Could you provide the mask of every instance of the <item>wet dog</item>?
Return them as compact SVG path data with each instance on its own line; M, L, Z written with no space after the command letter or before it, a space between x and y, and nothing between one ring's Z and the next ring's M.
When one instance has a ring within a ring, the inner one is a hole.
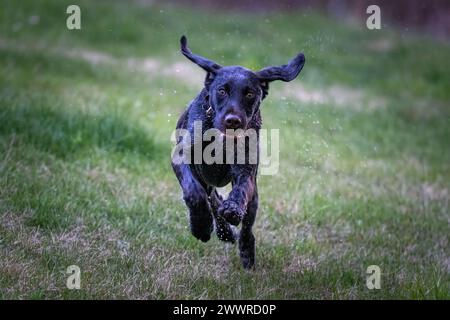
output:
M216 234L220 240L230 242L238 240L241 260L245 269L253 268L255 263L255 240L252 230L258 207L257 173L258 169L258 160L254 163L237 163L234 156L232 163L212 163L189 161L182 163L172 161L172 166L183 191L183 198L189 210L190 230L194 236L204 242L208 241L215 226ZM195 123L200 123L202 133L213 128L227 138L229 130L253 130L256 134L256 143L259 144L259 131L261 127L260 105L262 100L267 96L270 82L277 80L288 82L296 78L304 66L305 60L303 53L297 55L285 65L268 67L255 72L240 66L221 66L213 61L192 53L187 44L185 35L180 39L182 54L207 72L204 87L178 120L177 129L183 129L193 138L179 137L178 142L182 142L193 147L200 142L202 151L209 145L204 141L195 141ZM224 186L232 182L232 190L224 201L215 188ZM250 158L249 147L245 145L246 159ZM238 226L242 221L242 226L238 235L234 226ZM223 153L231 151L224 148ZM259 149L258 144L255 150Z

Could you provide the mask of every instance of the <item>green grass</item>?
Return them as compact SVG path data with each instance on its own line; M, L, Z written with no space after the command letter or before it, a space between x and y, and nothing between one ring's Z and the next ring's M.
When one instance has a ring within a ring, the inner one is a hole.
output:
M369 31L362 25L345 25L315 13L257 14L216 13L162 5L143 6L112 1L79 1L82 11L82 31L67 31L65 10L70 1L2 1L0 24L0 299L83 298L172 298L379 299L383 298L450 299L450 190L450 45L415 34L401 34L387 27L379 31ZM177 51L180 34L186 34L194 51L226 64L240 64L256 69L271 64L282 64L301 50L308 60L300 78L294 82L273 84L263 107L264 128L280 128L281 161L278 175L259 177L260 208L254 229L257 242L257 269L253 272L242 271L235 246L226 246L215 238L204 245L189 234L186 208L182 202L180 188L170 168L171 134L179 114L201 87L202 71L190 66ZM367 290L365 269L373 263L382 269L381 290ZM81 290L67 290L65 268L74 264L82 268ZM39 24L29 24L30 17L38 15ZM188 74L175 72L179 63Z

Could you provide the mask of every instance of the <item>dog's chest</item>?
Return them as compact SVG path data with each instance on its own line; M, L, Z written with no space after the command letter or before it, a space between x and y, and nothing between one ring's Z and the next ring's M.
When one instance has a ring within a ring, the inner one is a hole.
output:
M230 165L226 164L193 164L193 168L199 177L206 183L210 185L218 187L222 187L226 185L231 182L231 170Z

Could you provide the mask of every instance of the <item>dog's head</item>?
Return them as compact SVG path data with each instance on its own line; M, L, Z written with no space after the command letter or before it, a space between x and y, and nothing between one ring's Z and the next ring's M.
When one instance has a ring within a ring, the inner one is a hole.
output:
M267 67L259 71L255 72L240 66L229 66L223 67L213 61L192 53L188 47L186 37L182 36L180 41L182 54L206 71L205 88L208 93L209 104L215 112L214 127L224 132L227 129L247 129L248 124L258 109L261 101L268 93L269 82L277 80L288 82L296 78L304 66L305 60L303 53L299 54L285 65Z

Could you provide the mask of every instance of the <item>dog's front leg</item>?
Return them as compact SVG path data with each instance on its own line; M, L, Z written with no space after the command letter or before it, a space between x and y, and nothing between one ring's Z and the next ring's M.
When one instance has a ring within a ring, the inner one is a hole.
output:
M246 170L237 170L237 174L233 175L233 187L229 195L227 200L223 201L222 205L218 212L229 224L238 225L242 221L242 226L239 237L239 248L241 261L245 269L249 269L253 268L255 263L255 238L252 232L252 227L256 216L258 205L258 194L256 182L256 168L249 169L247 166Z
M252 198L255 191L256 179L256 167L250 166L246 166L243 168L233 168L233 180L232 182L233 186L228 198L224 201L219 209L218 213L223 216L226 221L235 226L239 225L247 210L247 205Z
M213 217L211 211L211 207L208 199L208 195L205 189L201 184L194 176L189 165L185 164L176 165L172 163L172 166L182 188L183 192L183 198L189 210L190 228L193 235L198 239L206 243L210 238L211 233L213 229Z

